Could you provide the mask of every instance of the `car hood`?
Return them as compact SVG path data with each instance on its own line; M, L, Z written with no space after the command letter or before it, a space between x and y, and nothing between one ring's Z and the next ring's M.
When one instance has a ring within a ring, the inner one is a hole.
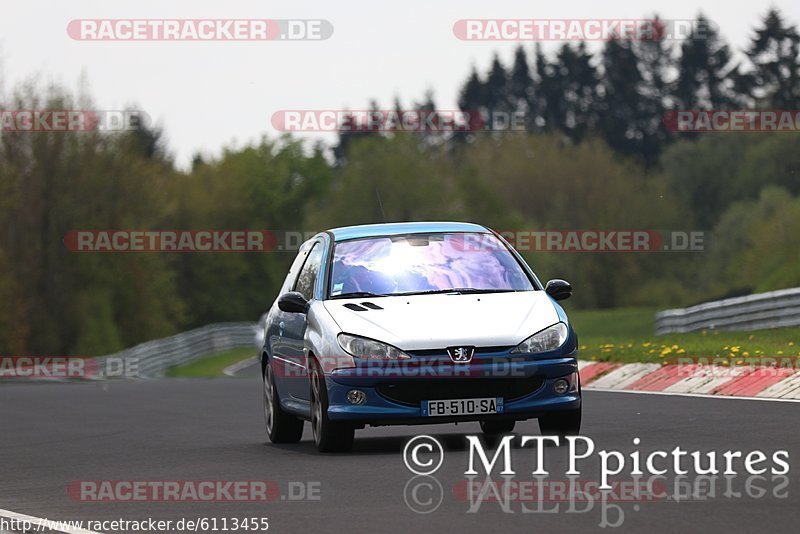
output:
M343 332L383 341L404 350L438 349L458 345L472 345L480 347L514 346L533 334L559 321L559 317L551 298L543 291L525 291L519 292L484 294L441 294L328 300L323 303ZM351 309L356 304L361 307L362 311ZM368 306L380 306L380 310Z

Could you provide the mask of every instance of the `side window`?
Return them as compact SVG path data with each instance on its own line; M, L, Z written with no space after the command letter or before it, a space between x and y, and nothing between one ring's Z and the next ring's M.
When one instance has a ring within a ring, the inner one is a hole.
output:
M295 283L294 290L300 292L308 301L313 297L314 288L318 275L322 261L324 248L321 243L317 242L310 251L304 264Z
M302 246L295 258L285 279L280 292L282 294L292 290L297 279L297 276L307 257L309 252L310 246Z

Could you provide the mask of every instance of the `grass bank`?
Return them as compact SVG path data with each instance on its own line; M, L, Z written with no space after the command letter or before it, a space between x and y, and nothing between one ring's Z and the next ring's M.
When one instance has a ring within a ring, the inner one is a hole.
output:
M769 358L785 361L800 357L800 328L784 328L746 332L723 332L714 330L661 336L654 336L654 315L657 310L650 308L629 308L623 309L581 311L566 309L578 335L582 359L598 361L641 362L659 362L676 363L683 358L715 358L720 365L742 365Z
M228 351L200 359L183 365L170 368L166 373L166 376L173 377L207 378L224 376L223 371L225 368L235 363L255 357L257 352L254 348L246 347Z

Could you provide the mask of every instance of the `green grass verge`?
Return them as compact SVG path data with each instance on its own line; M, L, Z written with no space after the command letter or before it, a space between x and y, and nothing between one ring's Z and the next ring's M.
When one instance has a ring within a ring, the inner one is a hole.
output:
M744 332L705 331L682 334L674 334L656 337L653 331L655 308L631 308L606 310L581 310L567 311L579 338L581 359L598 361L678 363L682 359L714 359L717 365L741 365L755 363L756 358L763 363L769 363L769 358L780 360L779 365L800 357L800 328L785 328Z
M238 362L255 357L257 352L254 348L246 347L228 351L200 359L187 364L174 367L167 370L166 376L171 377L181 377L202 378L217 377L224 376L223 371L226 367Z

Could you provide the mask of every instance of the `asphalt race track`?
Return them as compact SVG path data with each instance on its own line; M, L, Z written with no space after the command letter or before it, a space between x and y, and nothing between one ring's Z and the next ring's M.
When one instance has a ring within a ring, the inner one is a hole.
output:
M634 500L621 495L569 504L554 494L544 503L490 499L474 501L465 496L468 449L465 434L478 434L478 424L369 428L358 433L353 453L321 456L313 446L309 424L301 444L276 446L265 442L259 378L232 379L182 379L130 382L7 384L0 386L1 509L58 520L267 517L270 532L428 532L495 532L502 531L551 532L626 531L635 532L796 532L800 513L800 434L797 403L592 392L585 392L584 434L593 438L597 447L632 452L634 436L641 438L640 451L669 450L679 445L689 451L788 450L792 467L787 476L751 475L659 479L660 498ZM69 491L77 481L273 480L282 493L269 502L85 502ZM412 435L433 434L445 445L444 465L431 477L415 477L403 463L403 448ZM536 450L529 445L523 448L517 443L512 453L518 480L530 480ZM563 447L545 449L551 479L565 481L566 453ZM586 463L579 480L598 481L598 462ZM539 435L535 420L516 425L516 434ZM318 492L318 499L299 499L307 491Z

